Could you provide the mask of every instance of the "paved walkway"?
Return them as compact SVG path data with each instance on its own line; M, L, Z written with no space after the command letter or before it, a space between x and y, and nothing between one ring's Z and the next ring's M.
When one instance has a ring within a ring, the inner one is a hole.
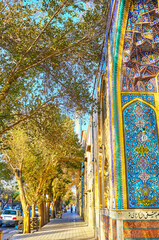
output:
M63 214L63 218L61 219L53 219L39 231L32 234L17 234L12 237L11 240L17 240L22 239L22 240L26 239L31 240L81 240L95 240L94 235L93 229L92 229L85 224L80 216L75 213L71 213L69 212Z

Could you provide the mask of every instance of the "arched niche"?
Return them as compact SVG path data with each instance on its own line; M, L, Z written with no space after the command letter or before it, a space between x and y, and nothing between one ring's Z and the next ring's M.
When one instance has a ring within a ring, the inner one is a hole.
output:
M159 17L158 4L157 0L135 0L131 2L128 17L126 29L123 49L122 64L121 91L126 92L157 92L157 86L156 77L159 72Z

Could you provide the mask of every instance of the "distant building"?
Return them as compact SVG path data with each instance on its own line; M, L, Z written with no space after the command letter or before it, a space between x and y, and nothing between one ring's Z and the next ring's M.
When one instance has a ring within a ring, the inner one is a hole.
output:
M81 140L82 128L82 111L77 108L75 110L75 132L77 135L79 139L80 140Z

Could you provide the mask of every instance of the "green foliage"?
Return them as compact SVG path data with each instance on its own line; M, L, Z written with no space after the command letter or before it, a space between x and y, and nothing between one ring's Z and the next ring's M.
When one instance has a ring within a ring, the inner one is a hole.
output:
M94 5L88 5L89 1L74 1L70 0L64 1L51 1L17 1L13 4L7 1L7 3L3 2L0 3L0 23L1 27L0 32L0 49L1 53L0 64L0 70L1 74L0 79L0 130L1 134L8 130L8 126L13 125L32 113L45 101L52 100L52 102L57 104L65 109L72 110L77 106L88 111L91 101L90 91L92 84L93 75L100 58L101 44L104 35L105 23L105 17L103 9L105 5L102 5L100 1L94 1Z
M72 175L74 175L74 170L79 168L82 160L81 147L74 133L74 125L71 119L61 114L59 109L50 103L46 108L41 110L34 118L14 128L3 137L3 142L2 149L3 157L8 165L14 170L17 169L22 173L22 178L27 201L31 204L34 202L41 201L44 197L44 193L49 189L53 182L55 183L54 187L58 196L63 196L67 190L66 186L72 182Z
M11 170L7 164L3 161L1 161L0 164L0 183L3 179L3 181L8 181L12 180L13 176L12 170Z
M30 204L34 201L41 200L51 186L54 188L54 196L63 197L73 184L72 178L76 179L76 175L78 175L81 161L83 156L83 152L77 138L74 133L74 125L72 120L61 113L60 109L66 113L74 110L77 106L84 111L88 111L92 101L90 93L95 72L100 59L101 45L104 36L106 16L105 12L106 4L99 0L90 1L56 0L31 1L23 0L22 1L6 2L0 2L0 79L0 135L4 134L2 141L2 146L3 158L7 161L1 165L3 175L2 178L9 179L13 176L4 164L10 167L15 171L22 175L22 182L27 199Z
M13 201L17 201L20 200L19 197L19 192L15 192L11 194L11 196L13 200Z

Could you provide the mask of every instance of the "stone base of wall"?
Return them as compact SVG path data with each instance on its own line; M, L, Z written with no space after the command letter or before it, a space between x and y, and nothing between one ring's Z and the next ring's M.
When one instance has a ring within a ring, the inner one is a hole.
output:
M130 221L123 221L123 228L124 236L124 240L129 239L129 240L140 239L144 240L145 239L159 239L159 220L136 220L138 221L132 220L128 220Z
M155 240L159 239L159 210L146 210L148 209L140 210L113 210L109 211L106 209L100 211L102 224L99 225L104 227L102 229L104 233L105 239L100 239L103 240L150 240L148 239Z

